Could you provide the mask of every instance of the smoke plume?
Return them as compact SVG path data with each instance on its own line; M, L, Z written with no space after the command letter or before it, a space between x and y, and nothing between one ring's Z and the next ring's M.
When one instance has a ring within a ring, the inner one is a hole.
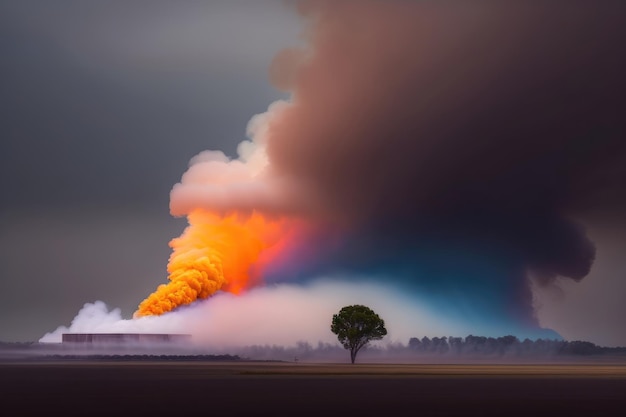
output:
M158 314L222 290L239 291L266 279L305 279L329 273L361 274L386 272L388 283L407 282L420 292L491 316L506 317L514 323L537 326L532 309L529 274L542 286L564 278L580 282L589 272L595 257L594 243L586 236L584 218L591 212L620 217L626 207L622 191L626 181L626 82L626 56L620 40L625 38L624 7L618 2L482 2L349 0L343 1L300 1L297 6L305 22L304 43L277 54L269 76L277 87L291 93L290 99L272 104L266 113L255 116L248 127L249 138L240 145L238 158L232 159L217 151L200 152L171 193L171 214L189 216L189 229L172 243L174 250L169 268L170 282L141 304L138 314ZM282 235L268 239L257 223L278 222ZM263 264L263 274L254 266L268 248L291 256L275 256ZM254 221L237 222L232 219L243 215Z
M313 344L323 343L338 345L336 337L330 330L330 319L343 306L356 301L366 304L385 317L389 333L383 342L406 344L411 336L426 334L443 336L461 334L477 330L471 322L459 322L436 314L429 308L402 294L400 290L373 282L355 284L339 282L329 277L305 285L291 284L259 286L237 295L221 291L208 300L196 302L163 315L150 315L133 319L123 319L119 309L111 309L102 301L86 303L69 325L59 327L43 336L39 341L45 343L59 343L63 333L182 333L192 335L192 346L210 352L237 353L240 348L248 346L293 346L303 342ZM485 326L478 329L488 335L499 335L499 330ZM413 320L404 320L408 314Z
M266 221L263 217L253 214L244 218L235 214L222 218L204 211L195 211L188 214L189 225L180 237L172 240L170 244L173 250L167 267L170 283L161 286L140 304L134 316L157 315L170 311L176 308L210 296L220 289L238 294L242 289L249 288L259 277L252 270L252 266L260 262L260 254L269 247L276 244L281 235L281 225L276 222Z

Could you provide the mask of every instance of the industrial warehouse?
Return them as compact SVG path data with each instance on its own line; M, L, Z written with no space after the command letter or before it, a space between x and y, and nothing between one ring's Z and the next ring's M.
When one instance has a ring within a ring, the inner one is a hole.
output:
M191 335L187 334L166 334L144 333L64 333L62 336L62 344L86 346L93 345L117 345L122 346L126 345L169 344L178 344L191 341Z

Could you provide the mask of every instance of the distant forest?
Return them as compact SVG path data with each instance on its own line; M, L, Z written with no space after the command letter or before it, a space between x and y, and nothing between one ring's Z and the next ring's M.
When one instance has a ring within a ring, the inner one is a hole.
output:
M626 359L626 347L603 347L587 341L570 341L546 339L520 340L514 336L490 337L469 335L465 337L411 337L407 344L379 342L367 345L359 356L363 359L368 360L400 359L409 361L432 358L503 359L546 359L564 357L618 356ZM293 361L322 360L340 360L346 356L346 350L338 343L326 343L320 342L316 345L301 341L294 346L264 345L254 345L237 348L227 352L206 351L196 346L190 349L184 346L169 346L166 353L148 346L135 345L131 346L120 345L112 346L86 345L82 347L53 344L0 342L0 351L13 351L30 352L38 356L65 358L76 355L81 358L86 353L93 358L104 359L108 356L120 360L124 356L136 360L141 357L145 359L170 360L266 360Z
M568 341L547 339L521 340L514 336L490 337L470 335L466 337L411 337L408 344L383 342L367 345L360 355L361 359L375 360L387 358L391 359L416 360L431 358L444 358L493 359L547 359L563 357L618 356L626 358L626 347L603 347L587 341ZM236 353L242 357L264 359L302 360L315 359L330 359L345 356L345 349L339 344L318 343L317 347L302 341L294 347L271 346L265 345L244 347Z
M430 338L426 337L420 338L414 337L409 340L408 349L416 353L433 354L446 354L463 355L512 356L571 355L588 355L626 353L626 347L603 347L587 341L569 341L545 339L532 340L528 339L521 341L515 336L509 335L496 338L470 335L464 338L458 337L436 337Z

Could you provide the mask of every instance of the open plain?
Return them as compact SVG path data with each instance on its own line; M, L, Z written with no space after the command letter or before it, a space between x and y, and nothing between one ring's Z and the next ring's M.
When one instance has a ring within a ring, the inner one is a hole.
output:
M209 361L40 360L0 363L1 400L3 409L12 412L6 415L162 415L264 416L314 416L333 415L356 416L416 415L423 416L606 415L620 415L626 407L626 364L606 362L582 363L526 364L337 364L240 361L213 362Z

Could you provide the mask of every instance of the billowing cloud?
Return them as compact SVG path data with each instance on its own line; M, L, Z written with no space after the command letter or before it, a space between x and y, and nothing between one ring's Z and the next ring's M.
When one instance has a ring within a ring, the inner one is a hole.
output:
M620 191L625 183L624 54L618 43L625 33L614 2L599 6L576 2L564 8L560 2L542 3L452 2L302 1L299 10L308 23L303 36L307 44L278 54L271 70L277 86L290 92L291 100L272 105L268 112L253 119L251 140L242 144L239 159L228 160L218 153L200 154L172 192L172 212L178 216L196 208L220 211L256 210L297 216L332 233L305 237L304 246L313 246L316 256L298 267L303 277L337 271L356 273L386 270L398 279L411 281L420 291L462 302L489 315L503 315L515 322L534 323L528 273L542 286L563 278L579 281L588 274L597 253L585 231L584 217L590 208L606 207L617 213L626 206Z
M609 221L619 221L626 209L623 191L626 181L625 56L619 40L626 35L619 3L506 2L386 1L363 0L329 1L298 1L305 24L303 43L278 54L270 68L270 79L291 97L270 105L267 112L254 117L248 127L248 140L241 143L234 159L219 151L203 151L196 156L169 195L172 215L189 217L190 225L181 238L198 234L196 217L216 216L215 225L234 216L243 228L250 216L280 222L282 235L268 243L254 233L258 251L241 263L268 282L306 282L320 276L341 276L345 280L365 275L381 276L378 298L400 285L409 294L419 294L460 317L474 317L481 327L497 323L518 332L539 327L533 308L530 278L537 287L548 287L561 280L579 282L589 274L598 253L586 230L590 214L603 213ZM186 246L184 272L172 267L179 252L170 258L170 303L180 292L190 296L168 308L165 322L197 309L208 309L203 322L212 331L221 328L258 341L292 342L305 334L272 333L274 329L239 328L241 316L254 306L267 321L285 323L304 306L308 312L325 305L327 295L313 291L315 303L300 298L295 288L253 289L263 280L250 280L249 292L235 299L220 292L233 284L226 265L240 258L240 244L217 234L208 254L195 243ZM209 280L211 291L193 279L179 288L178 272L203 277L215 273L220 282ZM308 335L321 335L316 322L305 320ZM218 312L221 303L232 303L237 314ZM131 324L160 322L161 318L141 317ZM276 294L292 291L294 296L268 302ZM259 304L255 296L261 293L269 297ZM226 332L210 337L227 341ZM287 299L299 299L301 304L291 304ZM213 294L210 302L197 301ZM406 315L399 322L415 320Z
M241 295L221 292L210 299L201 301L167 314L136 319L122 319L119 309L111 309L101 301L86 303L68 326L62 326L40 338L42 343L59 343L63 333L183 333L191 335L194 346L214 352L236 352L237 348L256 345L294 346L300 342L315 345L319 343L338 344L336 337L330 330L331 317L345 305L354 304L367 304L386 320L389 333L384 342L407 344L410 337L427 334L443 336L463 334L470 328L468 323L461 324L437 316L427 304L420 303L403 295L400 291L373 282L356 284L332 280L319 280L306 286L291 284L255 288ZM483 327L484 332L493 332L487 327Z

